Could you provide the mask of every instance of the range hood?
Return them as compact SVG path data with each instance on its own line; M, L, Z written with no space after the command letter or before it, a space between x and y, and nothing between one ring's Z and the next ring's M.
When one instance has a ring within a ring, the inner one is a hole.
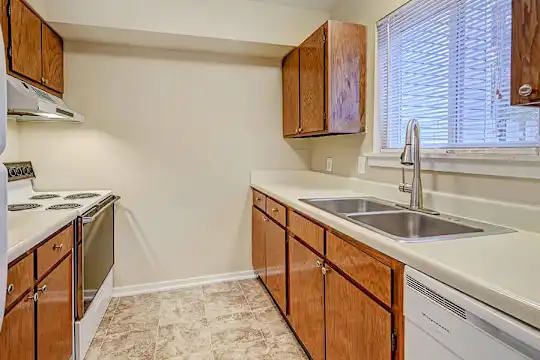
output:
M48 93L28 83L7 74L7 106L8 110L7 115L16 118L17 121L38 121L42 122L47 121L81 123L84 121L84 116L68 108L62 99Z

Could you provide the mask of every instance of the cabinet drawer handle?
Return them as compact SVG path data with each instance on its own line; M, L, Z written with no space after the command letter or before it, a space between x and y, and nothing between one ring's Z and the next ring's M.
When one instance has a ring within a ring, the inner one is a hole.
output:
M47 285L44 285L40 288L38 288L38 292L41 293L43 293L47 291Z
M523 84L518 90L519 95L522 97L529 97L533 92L533 90L532 85L528 84Z
M53 250L62 250L63 246L63 244L57 244L53 245Z
M39 299L38 294L39 293L36 293L27 297L27 300L33 300L34 302L38 302Z
M256 201L261 201L262 200L261 197L256 197Z
M9 284L7 288L7 294L11 294L14 290L14 284Z
M276 208L272 208L272 212L274 213L278 213L280 211Z
M263 219L266 223L267 222L269 221L267 217L263 217Z

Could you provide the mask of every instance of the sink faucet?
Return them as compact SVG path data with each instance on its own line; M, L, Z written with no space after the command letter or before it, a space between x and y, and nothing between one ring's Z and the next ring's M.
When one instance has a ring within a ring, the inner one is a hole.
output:
M417 119L412 119L407 123L405 144L404 149L401 155L401 164L407 166L413 166L413 175L412 184L406 183L404 166L402 169L402 181L399 186L399 190L402 192L411 194L409 206L403 205L406 209L432 214L438 214L438 212L423 208L423 194L421 176L420 142L420 125ZM410 148L413 146L413 131L414 133L414 150Z

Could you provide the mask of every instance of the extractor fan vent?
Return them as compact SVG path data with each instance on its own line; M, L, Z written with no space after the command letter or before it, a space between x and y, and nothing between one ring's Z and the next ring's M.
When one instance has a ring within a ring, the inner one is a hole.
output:
M54 101L50 96L50 95L43 91L35 87L32 87L32 88L37 95L41 98L47 101L54 103Z
M409 275L406 275L406 285L415 290L450 311L463 319L467 319L467 314L466 310L449 300L439 294L419 281Z

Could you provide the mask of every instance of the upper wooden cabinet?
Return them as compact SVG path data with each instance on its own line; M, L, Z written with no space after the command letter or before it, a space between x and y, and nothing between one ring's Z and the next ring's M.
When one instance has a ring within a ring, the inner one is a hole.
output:
M512 48L511 105L540 105L540 0L513 0L513 11Z
M33 9L22 0L10 0L8 16L2 18L2 25L4 33L5 45L8 53L7 72L11 75L15 76L57 96L61 96L64 89L63 62L63 39L51 29ZM9 30L7 27L5 23L9 24ZM6 33L11 35L6 37Z
M44 85L63 94L64 87L63 66L63 39L57 34L47 25L43 23L42 26L42 44L43 48L42 53L43 75L43 81Z
M304 41L300 46L285 57L282 64L283 76L283 133L285 137L299 137L357 133L365 131L366 43L366 30L363 25L346 23L335 21L328 21Z

